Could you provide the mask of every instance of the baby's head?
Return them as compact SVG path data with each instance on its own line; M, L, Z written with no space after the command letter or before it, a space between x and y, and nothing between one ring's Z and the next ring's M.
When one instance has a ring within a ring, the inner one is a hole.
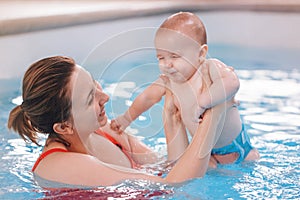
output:
M179 82L184 82L192 77L199 68L205 61L208 48L206 44L206 31L204 26L200 19L195 15L191 13L185 12L180 12L171 16L165 20L156 33L155 40L155 45L156 49L157 57L159 61L159 65L161 72L168 76L172 80Z
M189 12L179 12L167 18L161 25L156 33L155 40L156 49L160 49L172 52L192 51L196 52L197 56L199 60L200 64L202 64L206 58L206 54L208 50L207 41L206 30L204 25L200 19L194 14Z
M167 18L160 27L160 29L167 29L175 31L180 33L192 39L197 42L200 46L207 44L207 40L206 31L205 27L203 23L195 14L188 12L179 12Z

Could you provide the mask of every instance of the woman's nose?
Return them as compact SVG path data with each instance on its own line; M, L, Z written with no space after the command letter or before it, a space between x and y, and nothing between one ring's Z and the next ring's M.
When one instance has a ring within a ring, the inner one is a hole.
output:
M98 94L99 104L99 105L103 105L109 100L109 96L105 93L103 91L101 86L97 81L96 85L96 89L97 93L95 94Z

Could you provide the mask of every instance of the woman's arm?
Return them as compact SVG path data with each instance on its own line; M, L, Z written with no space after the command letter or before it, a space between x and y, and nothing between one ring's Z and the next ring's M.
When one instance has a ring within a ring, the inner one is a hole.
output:
M174 97L172 93L169 89L166 89L164 108L163 112L163 116L164 130L166 139L168 156L168 160L172 162L172 161L176 161L183 153L187 147L188 145L188 140L186 131L185 126L182 121L180 112L174 103ZM163 80L166 86L166 88L169 88L169 79L165 77L164 76Z
M191 142L183 154L178 160L165 179L159 179L147 176L143 178L151 180L162 182L173 183L183 182L193 178L200 177L204 176L207 170L210 157L210 153L214 143L217 141L224 123L225 115L226 104L221 104L206 111L204 115L203 121L198 127L198 129ZM171 111L165 115L169 120L170 126L168 127L173 129L173 131L178 131L182 124L177 121L180 120L177 115L173 115Z
M144 172L105 163L92 156L85 154L68 152L66 153L62 152L53 154L51 155L41 162L35 172L41 177L46 179L63 183L87 186L108 186L116 184L125 180L140 179L156 182L169 183L176 183L185 181L192 178L203 176L207 169L211 149L207 149L206 143L210 144L214 142L216 139L219 128L222 123L224 108L218 105L216 108L209 109L204 115L204 120L200 125L190 144L184 153L179 159L168 175L164 179L160 177L144 173ZM169 119L170 125L175 132L181 126L178 122L178 118L170 113L165 114Z
M224 112L226 108L226 103L214 107L208 110L204 113L203 120L199 125L197 130L190 144L167 176L166 179L167 182L180 182L185 181L192 178L204 176L207 170L210 157L210 153L215 143L218 139L220 135L224 123L225 117ZM177 121L180 121L179 115L179 111L175 109L174 110L175 106L171 100L167 102L171 104L165 107L169 108L168 109L165 115L169 122L168 127L170 132L177 132L183 126ZM166 99L168 99L168 91L166 94Z

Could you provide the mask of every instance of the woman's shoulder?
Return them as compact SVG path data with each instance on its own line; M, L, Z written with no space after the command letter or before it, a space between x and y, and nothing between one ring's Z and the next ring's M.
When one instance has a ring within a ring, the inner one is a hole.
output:
M49 171L54 172L59 172L61 169L66 168L73 166L77 166L83 161L90 163L96 162L93 156L87 154L72 152L64 150L58 151L58 149L57 148L53 148L43 152L37 161L38 162L39 162L36 168L35 172L39 173L39 174L44 172L42 171L46 171L47 174Z
M101 179L105 179L107 175L105 171L109 170L108 167L99 160L93 156L86 154L79 153L73 152L59 152L54 154L53 154L48 157L41 162L34 172L38 176L46 180L50 180L56 182L74 185L84 185L89 186L98 185L101 183Z

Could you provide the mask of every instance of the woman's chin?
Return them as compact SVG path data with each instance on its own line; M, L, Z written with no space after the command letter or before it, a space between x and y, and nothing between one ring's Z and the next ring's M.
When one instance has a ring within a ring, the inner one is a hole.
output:
M107 117L105 116L104 116L103 117L99 122L100 127L102 127L106 125L108 120L107 121Z

